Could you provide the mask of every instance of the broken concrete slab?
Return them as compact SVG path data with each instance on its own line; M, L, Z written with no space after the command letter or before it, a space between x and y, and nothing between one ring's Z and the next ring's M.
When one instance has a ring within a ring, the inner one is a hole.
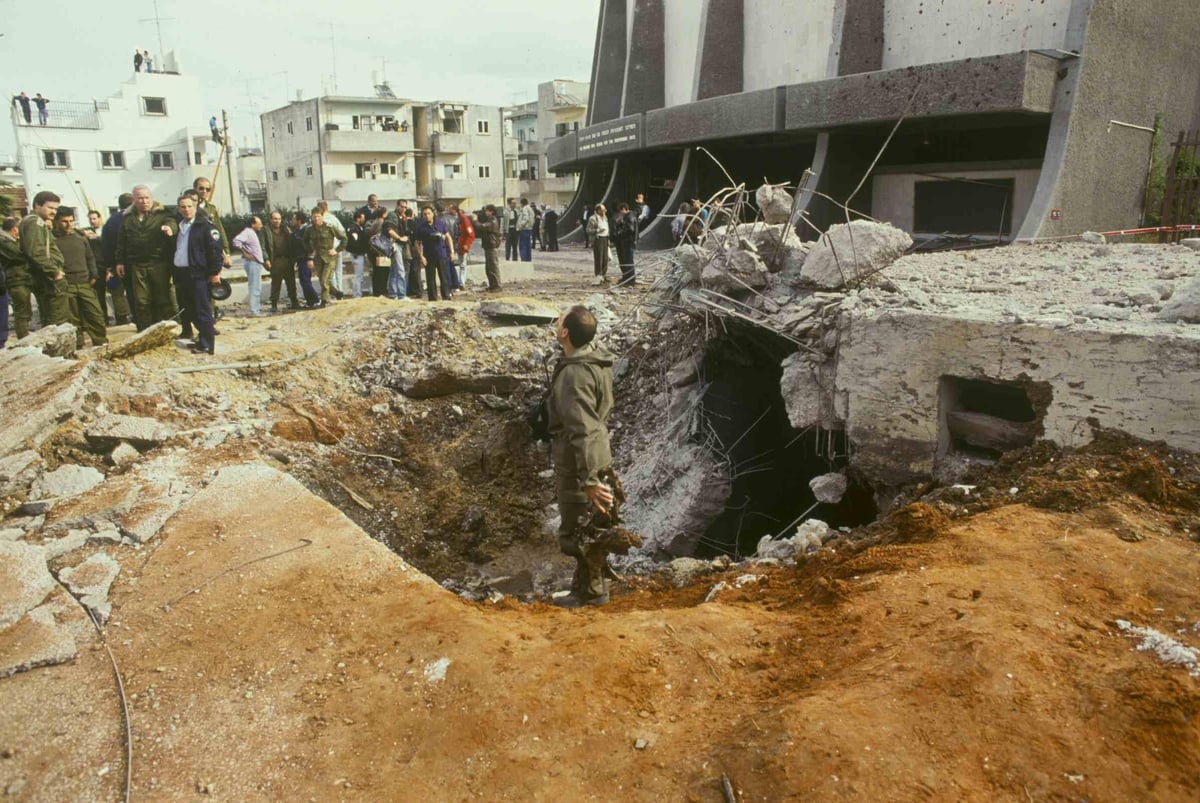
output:
M151 448L172 437L176 431L174 427L152 418L113 414L108 414L87 427L84 434L89 443L105 449L114 448L124 441L133 446L142 449Z
M115 467L123 467L132 463L139 459L140 455L139 451L127 442L123 441L112 450L107 459L109 463Z
M707 289L724 294L736 294L745 293L749 289L760 290L766 287L769 275L765 264L758 254L735 245L723 253L719 253L704 266L701 275L701 283Z
M1185 238L1178 243L1182 246L1189 248L1194 251L1200 251L1200 238Z
M958 411L951 411L946 414L947 429L952 436L974 447L1003 452L1031 445L1038 435L1039 428L1035 422L1016 422L981 413Z
M798 273L812 244L802 241L790 224L782 223L773 225L758 222L739 225L735 227L721 227L711 230L707 243L723 243L728 237L749 245L762 258L769 272L778 273L787 270Z
M39 350L19 347L0 349L0 410L20 411L20 415L6 416L5 426L0 427L0 455L37 447L53 433L59 424L73 416L82 407L81 400L83 386L90 371L87 363L46 356Z
M831 290L859 283L863 279L882 270L904 254L912 245L912 239L907 233L890 225L862 220L855 220L848 224L837 224L824 233L806 256L798 277L785 271L785 282L792 276L803 283Z
M44 327L31 333L17 342L19 346L39 349L45 356L68 358L73 356L76 350L77 336L76 327L69 323L65 323Z
M702 575L709 573L713 570L711 562L688 557L681 557L673 560L669 563L664 573L674 587L679 588L686 586Z
M799 430L815 426L832 427L836 420L833 396L833 366L827 367L810 362L806 353L796 353L783 360L780 382L781 395L792 427Z
M31 610L10 627L0 633L0 678L6 677L36 668L64 663L74 659L77 654L77 645L71 627L61 622L56 614L65 608L61 603L48 603Z
M39 547L19 541L2 541L0 545L0 629L6 628L16 622L28 611L41 604L57 584L46 566L46 558L43 550Z
M120 543L121 537L119 530L109 522L107 529L102 529L94 533L90 530L84 529L69 529L67 534L56 539L43 543L42 547L47 561L51 561L78 549L89 543L103 542L114 543Z
M844 474L835 472L825 474L812 478L809 482L809 486L818 502L829 504L836 504L842 500L848 488L848 480Z
M91 556L77 566L61 570L58 576L68 589L92 614L101 624L105 623L111 614L111 604L108 599L109 590L120 571L119 564L107 554L100 552Z
M701 279L705 266L713 257L713 253L698 245L692 244L681 244L674 250L674 255L684 273L692 283L698 283Z
M769 224L786 224L790 221L793 200L792 195L781 185L764 184L755 191L755 201L765 221Z
M667 382L672 387L684 387L695 383L699 375L699 360L695 358L685 358L670 368L667 373Z
M81 495L93 489L104 480L104 474L93 467L66 464L54 471L43 474L31 487L31 496L36 500L46 500L68 498Z
M45 465L40 455L32 450L25 450L0 459L0 499L5 500L0 506L0 513L7 512L6 508L13 507L18 498L26 493L37 478L45 470Z
M1127 308L1101 304L1081 306L1074 311L1076 315L1091 319L1111 321L1125 321L1130 319L1131 311Z
M525 324L536 323L551 323L558 319L560 313L558 309L534 299L514 298L507 298L484 301L479 304L479 313L483 316L498 320L509 321Z
M1200 278L1196 278L1175 290L1170 299L1157 316L1159 320L1167 322L1196 324L1200 322Z
M508 395L520 388L527 378L510 375L488 374L478 374L471 371L469 366L443 363L438 362L420 367L416 374L399 378L392 386L410 398L427 399L462 393L482 393Z
M25 533L24 529L16 527L0 529L0 542L7 541L15 541L21 538Z
M174 341L182 335L182 327L174 321L160 321L150 326L130 339L109 346L105 356L110 359L125 359L150 350L164 346L173 345Z

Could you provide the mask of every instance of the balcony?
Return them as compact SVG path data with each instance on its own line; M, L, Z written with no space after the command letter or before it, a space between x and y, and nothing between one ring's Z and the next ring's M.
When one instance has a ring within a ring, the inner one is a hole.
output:
M413 199L417 196L415 181L407 179L388 177L375 179L335 180L328 182L330 196L340 201L356 204L364 204L369 194L376 194L382 202L403 199Z
M471 195L474 188L471 179L462 178L444 179L434 179L433 186L433 196L440 199L464 199Z
M407 152L415 150L412 132L370 130L332 130L326 132L326 152L365 153L384 153Z
M518 194L525 196L532 196L536 197L546 193L573 193L576 188L576 178L572 176L560 176L536 180L519 179L518 184Z
M26 124L21 108L15 102L11 107L14 121L17 127L98 130L102 127L98 112L107 109L107 102L67 102L50 100L47 107L47 124L43 126L39 125L38 110L31 100L31 123Z
M435 152L446 153L467 153L470 149L470 139L468 135L459 133L454 133L436 132L433 137L431 149Z
M524 141L518 141L517 153L523 155L540 155L542 152L542 142L539 140L528 140Z

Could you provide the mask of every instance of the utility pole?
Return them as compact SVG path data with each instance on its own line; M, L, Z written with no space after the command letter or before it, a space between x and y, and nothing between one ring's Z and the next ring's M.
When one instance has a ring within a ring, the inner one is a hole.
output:
M232 167L232 160L230 147L231 141L229 137L228 118L227 112L223 109L222 116L224 148L226 157L227 177L230 189L230 214L237 214L234 186L235 182L235 178ZM214 186L213 193L217 190Z

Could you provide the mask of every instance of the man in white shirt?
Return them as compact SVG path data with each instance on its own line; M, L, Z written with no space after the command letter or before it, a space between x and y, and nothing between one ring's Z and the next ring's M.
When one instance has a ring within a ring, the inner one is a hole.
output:
M609 261L609 226L606 207L602 204L597 204L594 213L589 219L586 226L586 234L592 242L594 259L594 268L595 278L593 284L600 285L608 283L607 272Z

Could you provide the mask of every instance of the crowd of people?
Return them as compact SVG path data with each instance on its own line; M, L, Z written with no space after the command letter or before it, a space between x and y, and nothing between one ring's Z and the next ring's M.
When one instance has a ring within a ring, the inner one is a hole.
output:
M637 240L640 232L652 219L652 212L642 193L637 193L632 205L623 201L616 205L615 214L610 214L606 205L602 203L585 208L583 219L584 245L592 247L594 264L594 285L606 285L612 283L607 273L611 262L610 247L616 253L616 259L621 275L618 286L626 286L636 284L635 260Z

